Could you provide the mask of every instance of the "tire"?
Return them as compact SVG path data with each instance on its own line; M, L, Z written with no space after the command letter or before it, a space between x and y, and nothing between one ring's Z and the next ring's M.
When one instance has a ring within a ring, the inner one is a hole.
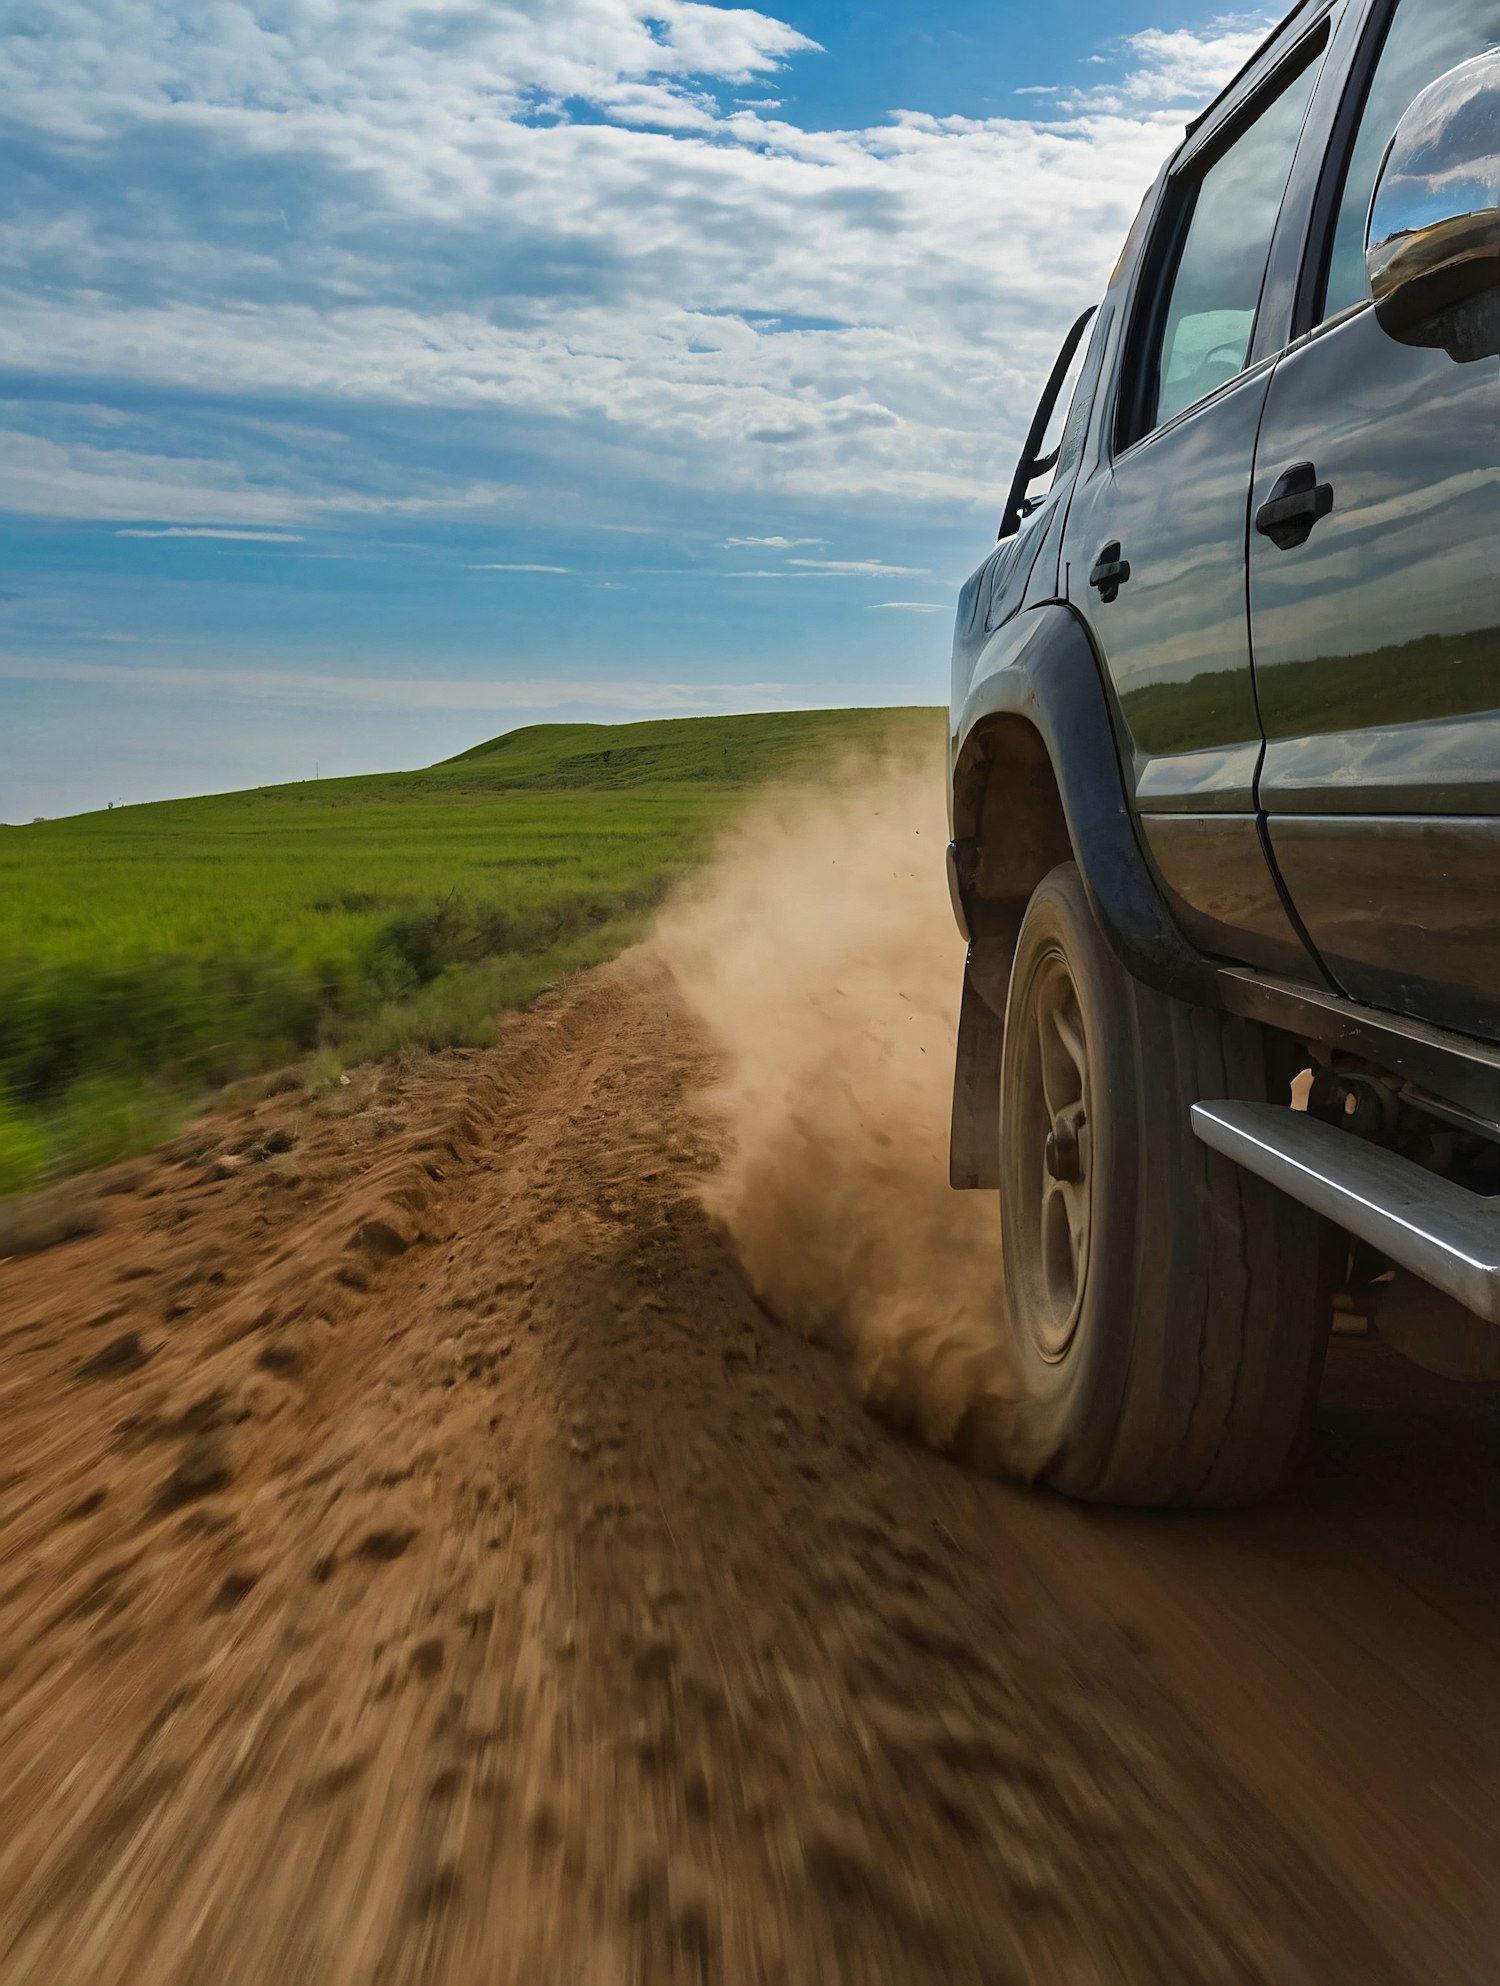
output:
M1006 1415L1006 1463L1082 1500L1140 1505L1240 1505L1269 1493L1298 1460L1310 1419L1331 1317L1329 1232L1319 1218L1209 1150L1191 1133L1190 1105L1205 1098L1284 1099L1298 1060L1286 1039L1253 1024L1173 1000L1130 979L1109 950L1095 922L1076 864L1056 867L1035 890L1022 923L1007 999L1002 1067L999 1171L1007 1321L1021 1395Z

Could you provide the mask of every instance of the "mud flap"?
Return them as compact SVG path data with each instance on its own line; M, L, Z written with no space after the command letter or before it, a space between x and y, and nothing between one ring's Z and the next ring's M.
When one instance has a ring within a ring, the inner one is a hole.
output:
M1004 1032L1002 1019L980 993L966 963L959 1020L950 1137L950 1185L956 1189L999 1189L998 1151L1001 1053Z

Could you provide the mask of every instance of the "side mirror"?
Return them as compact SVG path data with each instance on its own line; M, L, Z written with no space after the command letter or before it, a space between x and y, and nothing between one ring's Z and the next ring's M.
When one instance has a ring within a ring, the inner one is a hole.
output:
M1409 345L1444 349L1459 363L1500 355L1500 52L1492 51L1454 67L1419 94L1401 120L1387 150L1377 182L1366 232L1366 266L1378 322L1392 338Z

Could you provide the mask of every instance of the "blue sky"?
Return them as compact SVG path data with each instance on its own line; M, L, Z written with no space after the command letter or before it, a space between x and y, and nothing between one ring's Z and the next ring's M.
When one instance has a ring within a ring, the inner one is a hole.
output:
M764 12L678 0L212 0L189 11L145 0L48 0L0 49L0 820L282 779L429 762L519 722L943 697L951 595L984 548L1039 379L1070 315L1097 294L1142 192L1188 116L1258 40L1265 20L1189 6L823 0Z

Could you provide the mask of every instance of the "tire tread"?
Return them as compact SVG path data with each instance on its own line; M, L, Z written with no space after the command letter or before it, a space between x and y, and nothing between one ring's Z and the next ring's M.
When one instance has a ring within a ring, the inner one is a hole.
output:
M1051 922L1096 953L1081 963L1102 987L1114 1052L1109 1074L1135 1133L1121 1145L1134 1160L1134 1187L1120 1205L1133 1223L1125 1282L1098 1311L1099 1328L1126 1333L1126 1344L1097 1345L1085 1382L1045 1405L1022 1435L1052 1445L1040 1472L1075 1497L1128 1504L1234 1505L1256 1500L1271 1491L1300 1456L1330 1317L1319 1219L1204 1145L1191 1133L1190 1105L1209 1096L1263 1101L1276 1092L1282 1043L1253 1023L1175 1001L1129 979L1103 946L1073 865L1063 865L1038 888L1052 899Z

